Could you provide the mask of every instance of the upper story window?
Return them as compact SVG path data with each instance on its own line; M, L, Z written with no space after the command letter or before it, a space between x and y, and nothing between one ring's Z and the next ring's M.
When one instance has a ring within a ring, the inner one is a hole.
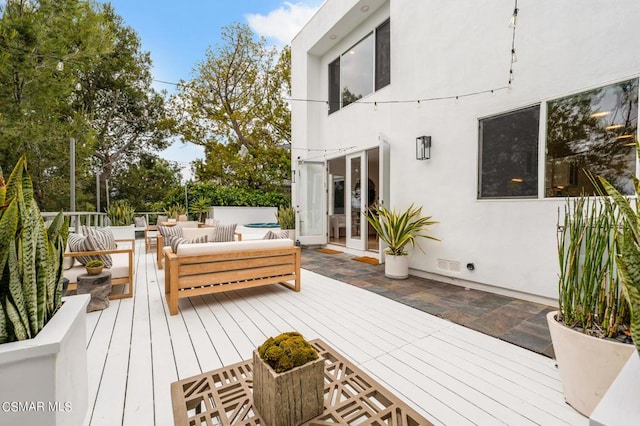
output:
M635 142L638 130L638 80L634 79L602 87L548 102L547 107L547 146L545 188L545 197L556 197L577 196L583 193L596 196L597 192L588 175L604 177L625 195L633 194L633 179L636 169Z
M478 198L527 198L538 197L538 143L540 106L531 107L479 120L480 158L479 185Z
M341 56L330 63L328 69L329 90L328 97L330 114L351 103L385 86L390 84L390 21L387 20L364 38L345 52Z

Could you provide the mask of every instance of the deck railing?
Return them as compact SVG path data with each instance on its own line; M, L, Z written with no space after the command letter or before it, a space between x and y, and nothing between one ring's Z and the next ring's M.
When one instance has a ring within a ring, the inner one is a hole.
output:
M71 232L75 232L80 230L80 226L85 225L95 227L101 227L108 226L110 223L106 213L92 212L63 212L64 215L69 217L70 221L69 226ZM163 215L165 212L135 212L135 217L144 216L147 224L155 224L158 215ZM57 216L58 212L41 212L42 215L47 225ZM149 220L152 219L153 223Z

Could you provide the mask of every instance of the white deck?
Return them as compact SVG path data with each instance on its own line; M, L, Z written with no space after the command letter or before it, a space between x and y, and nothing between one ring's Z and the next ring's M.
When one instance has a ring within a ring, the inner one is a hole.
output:
M553 360L398 303L374 293L307 271L302 273L302 292L296 293L277 285L179 301L180 313L170 317L164 297L164 274L155 266L153 253L144 254L144 244L139 243L136 258L134 298L112 301L109 309L88 314L87 325L89 380L89 410L86 423L92 425L173 425L173 418L169 383L251 357L252 350L267 338L285 331L298 330L310 339L321 338L353 361L382 384L435 424L457 425L530 425L587 425L589 421L565 404L558 373Z

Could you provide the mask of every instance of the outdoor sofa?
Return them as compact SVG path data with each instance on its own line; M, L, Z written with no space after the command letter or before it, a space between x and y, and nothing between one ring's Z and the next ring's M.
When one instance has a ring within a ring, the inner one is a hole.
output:
M201 237L206 235L209 241L214 241L215 233L215 226L198 227L198 222L195 222L195 226L191 226L190 222L187 226L181 224L175 225L182 227L181 236L189 240ZM163 250L167 248L164 237L160 232L157 234L156 249L156 258L158 269L163 269ZM234 238L238 241L242 241L242 234L238 233L234 233Z
M68 261L70 267L64 269L63 276L69 280L68 291L77 290L77 277L82 274L86 274L86 267L75 258L86 256L102 256L109 255L112 261L112 267L105 269L111 273L111 280L112 286L120 286L108 298L112 299L129 298L133 296L134 263L135 247L135 240L128 239L120 240L115 240L119 246L115 249L83 251L66 251L64 255L66 259L73 259Z
M164 248L165 270L165 294L171 315L177 315L179 298L196 296L278 283L295 291L300 291L300 250L291 239L272 239L270 240L258 240L204 243L186 243L178 245L176 254L171 247Z

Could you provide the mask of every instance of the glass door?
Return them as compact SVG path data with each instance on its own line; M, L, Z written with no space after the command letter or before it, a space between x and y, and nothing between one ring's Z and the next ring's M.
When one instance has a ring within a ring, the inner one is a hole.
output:
M367 221L363 214L366 210L367 188L367 176L366 172L367 164L365 151L347 156L346 167L347 208L346 221L346 247L361 250L366 250L367 240Z
M325 173L326 167L325 162L320 162L300 161L298 165L298 181L295 186L296 192L296 220L297 240L303 245L322 245L327 243L326 220L326 196L327 192L325 187L326 177Z
M379 187L377 203L379 207L383 206L387 208L391 208L390 203L390 145L387 137L380 134L379 141ZM387 247L382 240L379 240L379 259L380 263L384 263L384 251Z

